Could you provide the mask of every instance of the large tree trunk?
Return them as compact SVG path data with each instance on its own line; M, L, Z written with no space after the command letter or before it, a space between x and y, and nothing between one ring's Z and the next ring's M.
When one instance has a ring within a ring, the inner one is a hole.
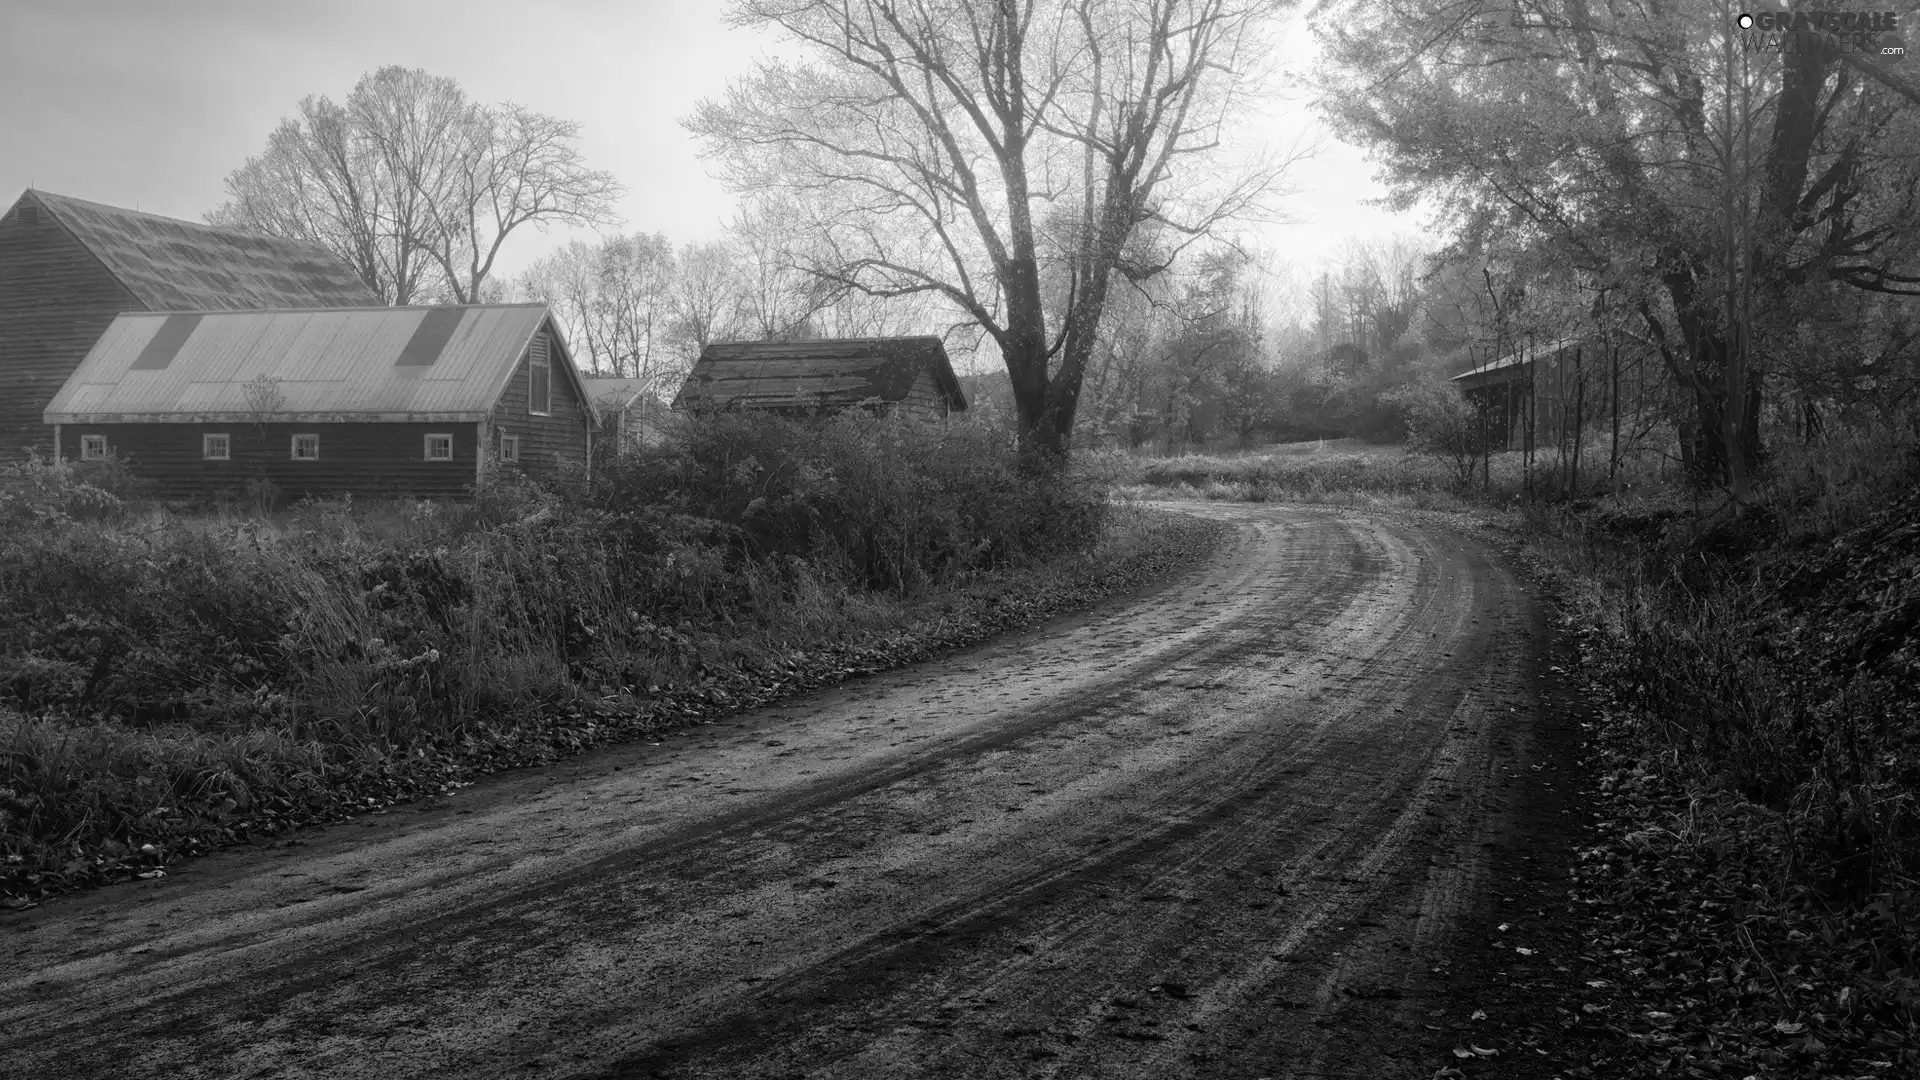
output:
M1131 208L1112 198L1100 210L1102 220L1089 231L1093 236L1080 262L1057 353L1059 363L1049 377L1049 348L1040 301L1037 265L1031 276L1031 290L1009 288L1009 293L1027 296L1031 307L1024 310L1009 303L1009 333L1002 341L1002 350L1013 386L1021 449L1027 453L1056 458L1069 453L1084 378L1098 343L1097 333L1120 254L1117 236L1125 236Z

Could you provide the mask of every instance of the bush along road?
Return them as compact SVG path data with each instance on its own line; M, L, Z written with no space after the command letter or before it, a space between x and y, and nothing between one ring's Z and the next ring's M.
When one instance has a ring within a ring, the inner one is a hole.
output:
M1580 728L1560 689L1546 612L1505 558L1476 536L1432 518L1211 503L1184 508L1226 527L1210 554L1164 583L1025 631L663 736L488 779L449 797L306 834L289 847L228 850L157 876L5 915L8 963L0 977L0 1058L16 1076L1079 1077L1551 1075L1555 1027L1536 1012L1572 978L1555 924L1581 808L1570 777Z

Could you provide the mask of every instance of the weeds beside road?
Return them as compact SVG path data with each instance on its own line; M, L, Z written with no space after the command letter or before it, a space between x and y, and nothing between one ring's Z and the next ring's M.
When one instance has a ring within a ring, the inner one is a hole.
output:
M554 493L509 483L483 491L473 505L306 505L273 530L253 521L188 516L157 524L124 498L125 476L46 465L14 467L0 483L0 901L17 906L54 890L158 871L170 858L456 786L479 771L548 758L920 655L1042 617L1174 568L1211 542L1208 527L1168 515L1108 505L1102 491L1066 476L1026 475L992 435L963 427L930 431L852 418L813 426L744 419L701 425L584 487Z

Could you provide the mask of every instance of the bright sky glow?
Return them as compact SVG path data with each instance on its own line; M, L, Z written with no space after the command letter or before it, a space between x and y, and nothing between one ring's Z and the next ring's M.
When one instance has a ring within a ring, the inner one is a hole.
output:
M263 147L269 131L309 93L342 100L361 74L390 63L452 76L479 101L511 100L582 123L582 150L592 166L612 171L627 187L624 229L665 233L677 242L712 238L735 207L679 123L701 98L714 96L775 43L726 25L716 0L391 0L61 0L23 5L10 12L0 51L0 201L9 202L27 186L195 221L224 200L223 177ZM1327 138L1319 158L1300 167L1282 210L1299 223L1249 230L1252 241L1300 268L1336 252L1346 237L1420 231L1421 222L1363 205L1379 191L1359 153ZM1237 135L1249 145L1287 144L1318 131L1302 100L1275 103L1270 121ZM570 237L556 231L515 235L504 252L502 270L511 275ZM1311 60L1311 46L1295 19L1277 63L1298 72Z

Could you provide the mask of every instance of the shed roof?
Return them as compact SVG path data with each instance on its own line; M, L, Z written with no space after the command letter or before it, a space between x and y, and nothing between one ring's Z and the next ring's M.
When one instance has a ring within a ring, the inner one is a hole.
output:
M658 398L652 391L655 378L599 377L583 377L582 384L591 402L598 408L615 411L646 407L650 404L659 405Z
M150 310L249 309L285 307L342 307L375 304L380 301L348 265L320 245L193 223L30 189L20 199L35 201L54 217Z
M1492 383L1502 383L1519 379L1523 368L1537 359L1546 358L1581 344L1581 338L1568 337L1532 345L1476 366L1468 371L1452 377L1452 381L1467 390Z
M537 330L546 325L558 347L556 361L585 398L578 376L543 303L428 307L136 313L118 315L42 414L45 423L186 422L253 422L258 401L249 401L248 382L267 376L280 401L260 411L277 421L474 421L486 418Z
M845 408L868 401L897 402L905 399L921 371L931 371L939 390L954 411L966 410L967 403L940 339L930 336L887 338L826 339L786 342L719 343L707 346L673 403L673 408Z

